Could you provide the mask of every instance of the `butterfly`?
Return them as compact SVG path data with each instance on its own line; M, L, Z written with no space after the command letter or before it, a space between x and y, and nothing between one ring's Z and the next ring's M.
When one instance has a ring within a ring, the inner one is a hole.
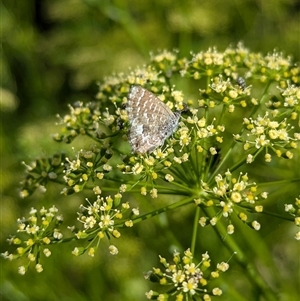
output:
M164 144L165 140L174 133L178 126L179 119L181 115L180 111L172 112L169 107L156 96L146 89L140 86L132 86L128 95L128 100L126 104L126 109L130 125L129 130L128 140L131 146L133 153L142 153L151 152L160 146Z

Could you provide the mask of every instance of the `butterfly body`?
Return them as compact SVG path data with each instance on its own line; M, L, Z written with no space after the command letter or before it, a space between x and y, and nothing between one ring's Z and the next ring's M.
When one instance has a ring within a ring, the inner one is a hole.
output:
M126 108L130 125L128 139L134 153L135 152L143 153L150 152L164 144L164 141L176 130L180 116L180 112L172 112L167 105L162 102L159 98L149 91L139 86L132 86L129 93Z

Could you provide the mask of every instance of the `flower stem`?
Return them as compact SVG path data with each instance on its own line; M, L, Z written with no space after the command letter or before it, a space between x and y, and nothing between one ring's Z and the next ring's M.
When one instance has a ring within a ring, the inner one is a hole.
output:
M275 301L279 299L275 294L270 288L261 276L254 265L250 262L245 254L233 237L233 236L228 235L225 226L219 221L213 228L222 241L229 250L236 253L236 257L239 264L247 271L247 275L251 282L256 285L261 294L265 297L265 300L270 301ZM203 209L208 216L213 217L212 213L207 210ZM226 239L223 238L226 237Z
M290 184L294 182L300 182L300 178L295 178L293 179L287 179L275 181L262 183L259 183L259 187L266 187L273 186L278 187L279 185L286 184Z
M197 206L194 219L193 229L191 245L191 251L194 255L195 251L195 247L197 239L197 236L199 225L200 212L201 210L199 206Z
M137 217L137 218L132 219L133 224L135 224L147 219L148 219L157 215L164 212L175 209L190 203L194 202L194 196L182 200L180 201L169 205L155 210L145 214ZM123 221L122 223L118 224L118 226L123 227L125 226Z

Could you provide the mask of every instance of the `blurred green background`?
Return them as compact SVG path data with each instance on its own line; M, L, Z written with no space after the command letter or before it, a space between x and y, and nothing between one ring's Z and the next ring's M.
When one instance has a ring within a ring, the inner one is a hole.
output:
M96 82L105 76L147 63L150 51L161 49L179 49L182 56L214 46L221 50L242 40L253 51L267 53L275 48L293 56L296 62L300 59L300 13L300 4L298 0L236 0L232 1L216 0L182 1L160 0L145 1L103 0L44 0L28 1L7 0L1 2L1 219L1 253L9 248L5 241L9 234L15 232L17 218L26 215L30 207L56 204L64 212L76 212L81 200L77 195L62 199L56 190L51 191L45 196L37 193L28 199L20 200L18 193L19 182L22 178L23 172L21 161L29 162L39 156L50 155L61 149L69 150L70 146L54 143L50 135L57 131L55 114L67 112L67 104L79 100L86 101L93 100L97 90ZM16 271L18 263L1 260L1 300L60 300L64 301L109 300L145 300L144 292L149 290L149 283L143 279L143 273L158 263L155 249L161 249L176 240L171 232L168 239L158 236L159 227L168 228L168 219L164 216L156 219L154 225L148 221L137 227L123 240L118 241L119 254L117 260L106 252L106 244L93 260L87 256L75 258L69 253L76 244L52 248L53 255L45 262L45 271L39 275L33 270L25 276L18 275ZM275 220L282 228L276 232L276 244L272 250L280 260L276 268L280 270L284 284L279 300L290 300L299 293L299 270L299 248L294 241L289 243L289 247L283 250L279 247L292 238L295 228L291 229L279 220ZM254 296L249 280L234 277L240 273L239 267L235 267L229 277L242 292L234 296L225 295L218 300L254 300L247 296ZM213 233L206 230L201 235L210 239L203 239L203 253L207 250L219 260L225 260L231 255L224 249L214 247L220 243ZM275 242L272 233L272 224L267 223L259 234L250 231L244 235L265 235L265 246L260 246L261 253ZM191 230L184 221L192 219L191 212L183 212L172 217L180 229L184 224L186 232ZM261 266L268 280L274 268L270 262L270 267ZM186 233L179 233L183 242ZM146 235L150 240L137 239ZM65 224L73 224L72 217ZM271 288L277 284L270 281ZM168 253L160 255L169 257Z

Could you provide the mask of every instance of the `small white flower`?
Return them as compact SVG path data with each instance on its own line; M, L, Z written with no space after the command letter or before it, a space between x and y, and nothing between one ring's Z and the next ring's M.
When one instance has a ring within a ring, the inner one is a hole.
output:
M229 264L225 262L223 262L218 264L217 265L217 269L218 269L223 272L227 271L229 268Z
M222 290L219 288L214 288L212 291L213 295L214 295L217 296L215 295L220 296L222 294Z
M253 221L252 223L252 227L256 230L260 230L260 226L261 227L260 223L256 222L258 221Z
M49 257L51 255L51 251L47 248L46 247L43 251L44 255L47 257Z
M249 154L247 156L246 163L249 164L253 162L253 155Z
M61 234L59 229L54 229L53 236L54 238L58 240L62 239L63 235L62 232Z
M140 214L139 209L140 208L133 208L132 211L134 215L138 216Z
M119 254L118 253L118 249L113 245L110 245L109 248L110 254L115 255Z
M227 227L227 233L229 234L233 234L234 232L234 226L231 224L230 223Z
M26 270L24 266L20 266L18 269L18 273L22 275L24 275L26 272Z
M44 270L43 269L42 265L38 263L38 265L37 263L35 267L37 272L40 273Z

